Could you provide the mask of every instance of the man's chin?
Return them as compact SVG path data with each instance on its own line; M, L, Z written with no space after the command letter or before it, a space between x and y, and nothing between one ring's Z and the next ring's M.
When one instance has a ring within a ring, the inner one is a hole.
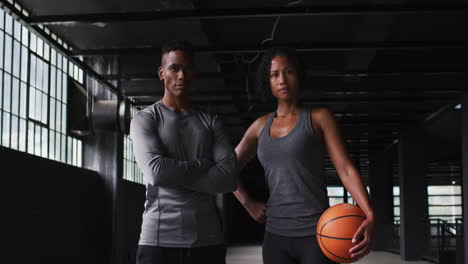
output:
M175 91L173 92L174 96L184 98L184 97L188 97L189 95L189 90L178 90L180 91Z

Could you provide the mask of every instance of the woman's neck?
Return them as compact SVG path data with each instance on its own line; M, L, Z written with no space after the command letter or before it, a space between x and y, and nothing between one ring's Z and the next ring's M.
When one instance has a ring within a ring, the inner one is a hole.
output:
M291 115L295 115L299 113L300 109L300 105L299 102L295 101L278 101L278 106L276 111L276 115L279 117L283 117Z

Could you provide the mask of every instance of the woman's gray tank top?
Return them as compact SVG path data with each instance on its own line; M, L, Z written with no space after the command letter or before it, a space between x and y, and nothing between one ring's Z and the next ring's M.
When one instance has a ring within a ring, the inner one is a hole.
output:
M317 223L322 213L329 207L325 179L323 172L324 160L324 145L322 140L313 130L311 122L310 110L303 109L294 128L286 135L280 138L274 138L270 136L270 128L276 113L271 114L259 136L257 153L259 160L263 167L270 194L267 204L266 217L266 231L275 234L286 236L295 237L315 235Z

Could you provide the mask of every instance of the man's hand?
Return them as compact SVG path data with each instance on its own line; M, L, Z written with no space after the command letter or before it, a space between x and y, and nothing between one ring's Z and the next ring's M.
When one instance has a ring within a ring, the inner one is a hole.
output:
M358 243L350 249L351 257L359 259L365 256L371 251L373 239L374 221L372 218L364 220L358 229L355 233L353 237L353 243Z
M245 208L253 219L259 223L263 224L264 222L265 224L266 216L265 218L266 207L265 203L256 201L248 201L244 206Z

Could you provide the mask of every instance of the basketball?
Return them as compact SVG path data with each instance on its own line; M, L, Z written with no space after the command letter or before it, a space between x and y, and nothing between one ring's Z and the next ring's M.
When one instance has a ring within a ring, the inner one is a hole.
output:
M364 212L357 206L346 203L340 203L342 204L337 204L327 209L322 215L317 224L317 241L323 253L331 260L340 263L350 263L356 261L357 259L351 258L349 251L357 243L352 243L352 239L355 233L361 224L366 218Z

